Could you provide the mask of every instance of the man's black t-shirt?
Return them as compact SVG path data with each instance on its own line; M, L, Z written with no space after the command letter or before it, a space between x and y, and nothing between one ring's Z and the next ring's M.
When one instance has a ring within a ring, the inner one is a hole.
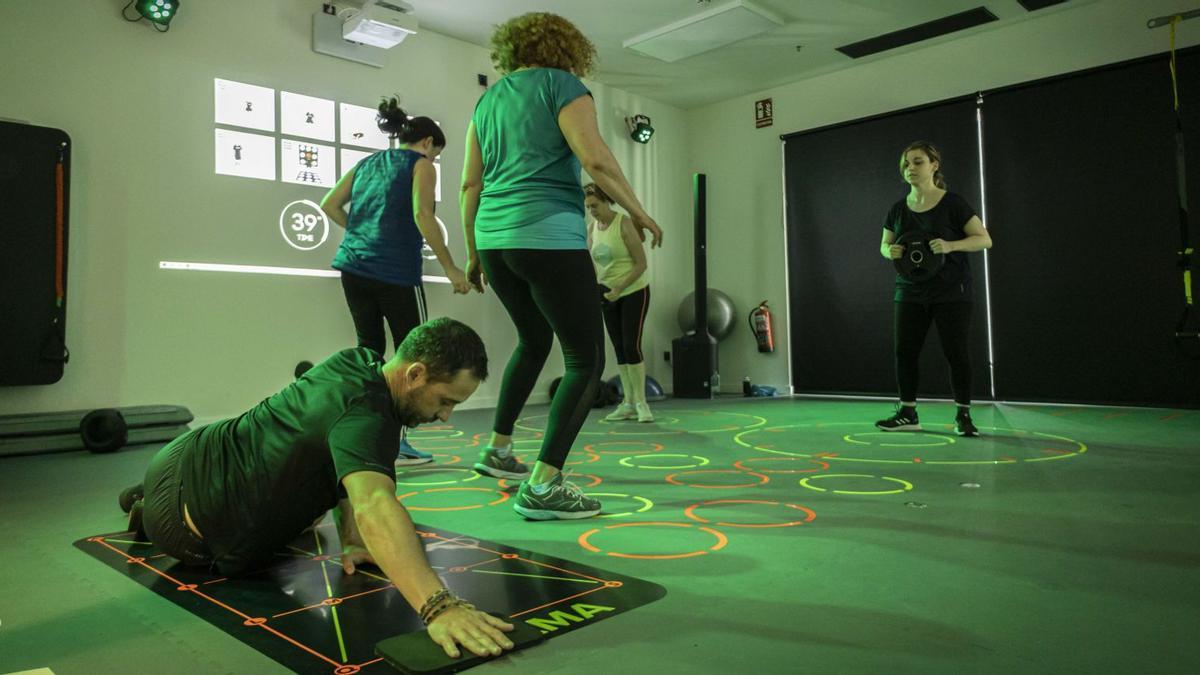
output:
M914 230L938 236L949 241L966 238L965 226L977 213L958 193L946 192L938 203L929 211L918 213L909 209L906 198L898 201L890 210L883 224L884 229L891 231L897 239ZM933 278L923 282L913 282L897 274L894 300L908 302L972 302L972 276L967 253L955 251L946 255L945 264Z
M401 423L382 374L379 356L367 348L343 350L309 370L299 379L240 416L195 429L174 442L188 445L181 460L182 498L222 574L236 574L267 560L346 495L340 480L356 471L375 471L394 478L394 462L398 454Z

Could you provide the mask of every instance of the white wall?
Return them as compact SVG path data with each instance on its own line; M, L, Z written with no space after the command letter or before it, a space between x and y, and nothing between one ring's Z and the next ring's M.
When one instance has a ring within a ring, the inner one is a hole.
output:
M385 68L377 69L312 52L311 17L319 1L186 2L168 34L158 34L145 23L127 23L119 16L122 0L0 2L0 116L66 130L74 139L68 281L67 341L73 355L62 380L52 386L0 388L0 414L166 403L186 405L202 420L238 413L287 383L298 360L318 360L355 341L337 279L160 271L157 265L180 238L211 226L211 218L255 212L280 184L213 176L213 78L218 77L372 106L381 94L399 92L412 111L439 119L447 133L441 215L451 229L458 227L456 188L463 155L461 141L478 95L477 72L495 77L486 49L426 31L389 51ZM679 179L685 145L683 112L597 85L595 89L602 128L638 191L659 212L665 229L675 230L686 220L686 179ZM492 405L516 334L494 295L453 297L444 284L427 286L431 314L460 317L479 331L488 345L493 375L468 405ZM620 118L635 111L651 115L662 130L651 146L636 146L626 137ZM561 356L553 356L538 392L561 371ZM661 339L652 332L646 343L661 350Z
M996 28L892 57L882 58L840 71L688 111L688 171L702 171L708 175L709 286L729 292L744 317L731 338L721 344L722 388L733 391L744 374L761 383L787 384L789 354L786 322L781 134L811 129L993 88L1164 52L1168 49L1168 29L1147 30L1146 19L1189 9L1189 3L1176 0L1100 0ZM762 299L769 299L780 324L775 354L758 354L744 315ZM761 129L754 128L754 100L773 97L775 125ZM1180 25L1177 48L1200 44L1200 19ZM680 256L659 267L658 274L681 279L690 273L691 263ZM878 221L845 225L878 229ZM1193 72L1181 86L1194 86L1199 80ZM1163 105L1170 105L1170 89L1163 89ZM996 237L996 246L1004 246L1003 235Z

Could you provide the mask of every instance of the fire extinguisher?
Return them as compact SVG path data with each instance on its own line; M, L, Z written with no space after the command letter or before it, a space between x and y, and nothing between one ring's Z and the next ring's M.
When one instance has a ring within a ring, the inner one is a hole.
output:
M771 314L765 300L750 312L748 319L751 329L755 336L759 352L765 353L774 352L774 344L771 326Z

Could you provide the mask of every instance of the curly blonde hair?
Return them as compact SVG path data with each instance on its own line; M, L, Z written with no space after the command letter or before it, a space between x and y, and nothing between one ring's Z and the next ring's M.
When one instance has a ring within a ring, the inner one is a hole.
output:
M568 20L555 14L544 12L533 12L516 17L498 26L491 37L491 59L499 71L506 74L527 66L536 66L554 68L570 72L581 78L590 74L595 66L596 52L594 45Z

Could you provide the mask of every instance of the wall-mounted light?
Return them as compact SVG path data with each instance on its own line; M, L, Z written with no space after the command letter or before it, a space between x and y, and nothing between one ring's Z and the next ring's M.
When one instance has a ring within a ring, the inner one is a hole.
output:
M161 32L169 31L169 25L176 15L182 0L131 0L122 10L123 18L131 22L136 22L146 18L154 27ZM128 11L132 6L138 17L131 18Z
M649 117L644 115L635 115L630 117L625 118L626 125L631 138L638 143L645 144L649 142L654 133L654 129L651 125L651 121Z

